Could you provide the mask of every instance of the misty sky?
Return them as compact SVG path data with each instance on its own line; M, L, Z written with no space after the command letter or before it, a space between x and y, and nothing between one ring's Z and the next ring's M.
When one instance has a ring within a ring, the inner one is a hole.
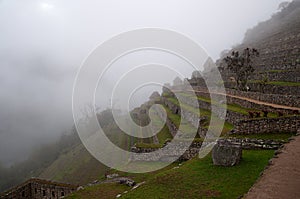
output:
M144 27L155 27L175 30L188 36L204 47L213 59L217 59L221 51L241 42L246 30L261 21L268 19L277 10L278 6L283 0L191 0L187 1L167 0L153 0L149 1L135 0L92 0L83 1L75 0L25 0L0 0L0 108L0 162L11 163L19 159L24 159L32 147L55 139L61 133L71 127L72 123L71 101L72 87L77 70L89 53L100 43L121 32Z

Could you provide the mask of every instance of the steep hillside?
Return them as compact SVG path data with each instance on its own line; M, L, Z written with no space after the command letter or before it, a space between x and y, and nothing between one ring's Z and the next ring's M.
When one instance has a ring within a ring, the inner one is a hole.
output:
M300 85L300 17L300 1L297 0L292 2L286 7L279 12L273 15L271 19L261 23L246 32L245 38L242 44L232 49L240 51L248 47L257 49L261 55L253 60L255 70L250 83L252 90L261 91L258 87L259 81L267 81L266 92L278 93L280 89L272 89L272 87L281 86L291 87ZM231 72L227 70L223 70L223 77L225 82L230 81L230 77L233 76ZM299 92L294 93L294 88L284 90L288 94L299 95ZM217 63L221 68L225 65L220 58ZM227 55L224 54L222 58ZM229 87L233 86L227 85Z
M91 156L82 144L79 144L68 151L62 154L48 167L39 175L40 178L54 181L58 182L62 182L83 185L98 179L103 178L105 171L109 169L103 165L97 160Z
M161 170L150 173L138 174L124 173L109 169L91 156L81 143L76 133L61 142L60 147L65 143L72 143L61 148L53 154L46 151L42 154L44 158L50 157L48 163L34 168L35 174L42 178L57 181L85 185L84 189L73 194L70 198L115 198L118 194L122 194L122 198L237 198L243 196L255 182L276 150L292 136L296 133L300 126L300 1L294 1L275 15L269 20L260 24L247 32L243 43L232 50L241 50L247 47L258 49L260 56L254 60L255 73L250 77L250 91L237 91L231 81L232 73L225 67L221 58L218 62L226 87L226 93L209 93L204 81L206 77L193 77L187 80L195 88L196 96L191 95L191 91L186 90L186 81L181 81L180 85L164 87L161 95L157 93L152 94L149 101L132 111L131 115L136 124L144 126L150 123L149 114L153 116L153 129L162 124L162 116L160 111L149 109L154 104L160 104L166 111L166 123L160 132L152 137L141 139L132 138L123 133L115 123L110 110L102 111L98 116L99 122L109 138L115 144L124 149L138 153L151 152L156 151L169 143L178 132L180 127L185 130L176 141L183 142L186 138L190 139L190 132L197 130L197 135L193 138L193 143L178 160L185 162L177 162ZM212 165L211 154L202 159L196 158L209 128L215 129L220 126L218 122L210 123L213 117L217 121L225 121L221 135L223 139L232 140L243 147L243 158L240 164L234 167L220 167ZM126 186L115 183L106 183L104 176L107 172L129 177L141 184L138 188L132 189ZM148 165L155 164L146 158L136 159L130 159L139 163ZM160 162L173 155L178 151L174 150L169 154L155 157ZM211 107L228 110L225 116L218 112L213 112ZM226 100L214 100L213 96L217 97L226 96ZM210 67L206 67L205 74L209 75ZM180 105L177 96L183 101ZM139 130L141 134L150 133Z
M179 160L189 160L182 163L175 163L159 171L143 174L129 174L112 170L111 173L117 173L121 176L128 176L135 180L141 186L132 189L123 185L112 183L105 183L86 187L82 190L73 194L70 198L98 198L100 193L102 198L113 198L117 197L126 198L238 198L243 196L250 188L258 178L260 174L268 164L270 159L278 148L297 132L300 126L300 82L299 78L300 72L300 2L295 0L269 20L248 31L242 44L232 50L240 50L249 47L258 49L260 56L254 60L255 73L249 78L251 90L247 92L235 90L230 81L232 74L223 64L222 59L218 62L227 88L225 93L209 93L203 79L195 76L188 80L196 91L197 96L192 96L190 92L186 90L185 83L167 88L163 88L162 96L157 96L133 111L132 116L138 124L147 125L149 121L149 108L153 104L159 104L163 106L167 114L167 120L163 129L155 136L145 139L139 139L133 148L135 153L152 152L166 145L177 134L180 125L188 132L199 125L194 143ZM241 164L231 168L213 166L210 154L203 159L193 158L197 156L199 150L210 124L210 118L220 119L220 115L211 111L213 106L227 109L222 135L226 139L240 143L243 148L243 158ZM227 102L212 100L211 95L218 96L226 96ZM131 159L141 164L151 164L148 159L136 159ZM155 112L154 123L159 123L162 116ZM181 98L183 104L179 105L174 93ZM267 79L263 90L260 86L263 78ZM199 105L200 116L196 110L195 98ZM166 158L162 155L158 162ZM204 73L209 75L208 70ZM269 145L270 143L279 145Z
M75 184L83 185L96 180L102 179L104 175L108 168L102 164L97 160L88 152L79 139L77 133L75 135L79 141L71 147L63 151L53 163L43 170L39 177L44 179ZM131 146L132 139L121 131L117 126L113 119L112 114L110 110L106 110L98 113L98 118L103 129L109 138L113 143L121 148L128 150Z

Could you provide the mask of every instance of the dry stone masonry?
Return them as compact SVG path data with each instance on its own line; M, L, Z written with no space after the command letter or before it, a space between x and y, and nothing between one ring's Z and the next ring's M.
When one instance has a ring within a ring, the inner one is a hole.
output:
M66 196L75 191L76 191L78 186L69 184L59 183L49 181L40 179L35 179L35 178L29 180L18 186L12 189L7 191L0 195L0 199L54 199L59 199Z

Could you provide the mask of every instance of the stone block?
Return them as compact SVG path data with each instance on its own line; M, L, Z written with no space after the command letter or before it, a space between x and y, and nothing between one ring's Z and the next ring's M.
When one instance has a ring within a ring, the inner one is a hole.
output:
M242 157L242 147L241 143L234 143L224 140L219 140L212 150L212 155L213 163L214 165L223 166L229 167L230 166L238 165Z

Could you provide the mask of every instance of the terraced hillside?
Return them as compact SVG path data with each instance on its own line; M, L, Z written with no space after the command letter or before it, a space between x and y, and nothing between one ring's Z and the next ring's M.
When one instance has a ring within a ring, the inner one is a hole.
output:
M274 15L270 20L260 23L255 27L251 29L247 32L243 43L235 48L234 50L241 50L248 47L255 48L259 51L260 56L254 59L255 74L251 78L251 84L248 84L252 91L257 91L271 94L296 95L300 94L297 88L300 84L300 17L300 1L293 1L289 6L285 8L280 12ZM230 81L230 77L232 77L232 72L223 70L223 78L225 82ZM217 62L221 69L225 66L221 59ZM232 84L228 83L229 88L234 86Z
M296 134L300 127L300 36L300 1L294 1L280 12L276 14L269 20L248 31L243 43L233 50L239 50L249 47L258 49L260 56L254 60L255 73L250 77L249 86L251 90L247 92L235 90L235 85L231 81L232 73L224 66L221 58L217 63L222 74L226 88L226 93L215 92L209 93L204 82L205 78L192 78L188 80L191 84L197 96L192 96L192 91L186 90L185 84L168 87L160 96L156 94L151 100L133 111L133 116L137 124L147 125L149 121L148 113L153 115L154 124L159 125L162 117L160 113L149 113L149 108L154 104L161 104L167 112L167 120L165 126L157 135L150 138L137 140L132 150L137 153L154 151L166 145L176 134L180 126L188 131L198 126L197 134L191 147L194 150L188 150L180 160L190 160L185 162L175 163L161 170L146 174L129 174L111 170L110 173L117 173L121 176L129 177L136 181L140 186L133 189L116 183L106 183L88 187L74 194L69 198L96 198L100 193L102 198L113 198L117 196L123 198L237 198L243 196L250 188L258 178L260 173L268 164L269 159L274 155L274 151ZM219 112L212 112L213 108L227 109L224 126L221 135L225 139L240 142L243 148L243 158L240 165L230 168L213 166L210 154L203 159L197 159L198 150L206 135L208 127L215 125L210 123L212 117L221 120ZM226 96L226 101L212 100L219 96ZM146 160L139 160L140 164L151 164ZM179 96L183 103L179 105L178 99L174 96ZM200 114L196 109L199 105Z
M278 148L298 132L300 128L300 7L300 1L295 1L267 21L260 24L247 32L244 42L232 50L239 50L249 47L257 48L261 55L254 60L255 73L250 77L250 92L238 91L231 80L232 74L223 64L222 59L217 62L225 84L226 92L213 92L209 93L205 83L205 78L195 77L188 79L195 91L187 90L184 82L180 85L164 88L162 94L154 93L146 103L132 111L131 115L136 124L144 126L150 123L149 114L152 115L153 128L161 126L163 116L160 111L149 108L154 104L160 104L166 111L166 122L160 132L153 137L142 139L129 138L115 125L111 116L100 118L108 132L111 140L120 147L138 153L156 151L170 142L177 134L180 128L186 133L175 139L181 140L190 139L189 132L196 131L196 135L191 146L178 161L161 170L149 173L141 174L125 173L109 169L94 159L84 148L80 143L75 143L72 147L60 154L54 162L41 172L40 177L52 180L83 185L83 189L73 194L68 198L116 198L116 196L123 198L237 198L245 195L258 178ZM213 165L210 154L202 159L196 158L209 128L213 130L219 127L222 120L224 123L221 134L221 138L241 143L243 150L243 158L240 164L234 167L219 167ZM104 174L115 174L133 179L139 186L134 188L119 184L112 180L106 179ZM131 159L141 165L148 164L154 164L146 159L136 159ZM212 112L216 110L227 110L226 115L222 116L221 112ZM215 100L225 96L227 100ZM150 132L139 131L140 134L146 134ZM159 157L161 161L167 157ZM181 105L176 96L180 97ZM217 122L212 123L211 119ZM196 96L191 95L195 92Z

